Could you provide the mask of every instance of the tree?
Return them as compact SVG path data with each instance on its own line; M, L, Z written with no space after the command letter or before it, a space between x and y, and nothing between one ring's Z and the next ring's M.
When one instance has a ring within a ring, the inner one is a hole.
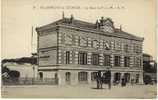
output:
M11 79L16 79L20 77L20 72L15 70L12 70L8 73Z
M6 72L9 73L10 71L10 69L6 67L2 67L2 74Z

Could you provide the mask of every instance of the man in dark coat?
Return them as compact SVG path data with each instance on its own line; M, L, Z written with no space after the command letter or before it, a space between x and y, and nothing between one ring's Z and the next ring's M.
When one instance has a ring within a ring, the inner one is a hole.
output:
M99 71L98 70L96 79L97 83L97 89L103 88L102 87L101 75L101 71Z
M111 89L111 71L108 69L107 73L106 71L106 76L108 84L109 89Z
M122 88L123 87L126 86L126 81L124 77L123 76L121 83Z

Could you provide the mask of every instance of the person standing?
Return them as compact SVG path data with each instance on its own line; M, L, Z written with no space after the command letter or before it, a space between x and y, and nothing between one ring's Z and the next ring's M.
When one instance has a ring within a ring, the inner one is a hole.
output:
M126 81L124 77L123 76L121 83L122 88L123 87L126 86Z
M101 75L101 71L98 71L97 74L97 79L96 77L97 85L97 89L98 89L102 88L102 84Z
M106 74L107 76L107 80L109 89L111 89L111 72L109 68Z

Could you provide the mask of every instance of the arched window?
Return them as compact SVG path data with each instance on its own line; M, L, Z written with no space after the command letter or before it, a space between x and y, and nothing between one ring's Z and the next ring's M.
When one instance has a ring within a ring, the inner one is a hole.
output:
M79 72L78 74L78 78L79 82L86 81L88 80L88 73L86 72Z

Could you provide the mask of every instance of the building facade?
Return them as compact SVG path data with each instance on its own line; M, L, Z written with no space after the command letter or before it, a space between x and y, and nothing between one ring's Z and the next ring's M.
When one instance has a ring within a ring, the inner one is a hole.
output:
M123 76L130 83L131 79L135 80L135 83L143 83L143 69L142 50L143 38L138 37L123 31L121 28L115 28L114 23L110 18L106 18L106 19L102 17L101 19L96 21L96 23L90 23L79 20L77 20L72 16L69 18L65 18L63 15L63 18L57 21L50 24L35 28L38 34L38 71L41 78L58 78L59 85L72 84L70 85L83 84L90 84L95 82L96 72L100 70L105 71L110 68L112 75L112 82L120 82Z

